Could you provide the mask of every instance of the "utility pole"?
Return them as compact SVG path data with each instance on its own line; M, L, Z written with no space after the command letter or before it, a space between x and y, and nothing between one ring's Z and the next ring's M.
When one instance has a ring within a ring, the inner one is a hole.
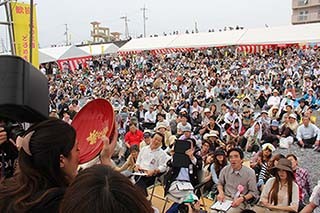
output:
M124 19L125 23L125 38L128 39L129 39L129 34L128 23L130 20L126 17L128 16L122 16L124 17L120 17L120 19Z
M198 25L196 21L195 24L195 33L196 33L200 32L198 30Z
M144 30L144 37L146 37L146 21L147 19L146 15L146 11L147 9L145 5L144 6L144 7L140 9L143 11L143 16Z
M65 31L64 35L66 36L66 46L70 45L69 44L69 37L68 32L69 28L68 30L68 26L69 25L65 24Z

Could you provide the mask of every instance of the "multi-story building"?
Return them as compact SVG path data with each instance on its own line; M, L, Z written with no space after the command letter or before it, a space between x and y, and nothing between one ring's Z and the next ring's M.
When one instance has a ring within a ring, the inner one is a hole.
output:
M292 0L292 24L300 24L313 23L320 22L320 0Z
M116 41L120 41L120 37L121 33L117 32L110 32L110 29L107 27L101 27L99 22L93 21L95 22L91 22L92 27L93 27L91 32L91 36L93 39L93 43L108 42Z

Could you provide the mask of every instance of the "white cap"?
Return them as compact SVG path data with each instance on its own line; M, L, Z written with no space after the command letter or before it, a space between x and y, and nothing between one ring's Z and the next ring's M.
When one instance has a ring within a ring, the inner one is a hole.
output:
M211 112L209 108L205 108L204 110L204 114L205 113Z

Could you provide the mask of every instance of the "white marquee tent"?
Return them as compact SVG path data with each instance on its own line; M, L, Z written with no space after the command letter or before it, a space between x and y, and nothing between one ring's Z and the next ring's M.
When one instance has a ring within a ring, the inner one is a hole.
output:
M165 50L169 52L178 48L198 48L215 47L233 45L237 45L241 46L246 45L282 45L289 44L312 43L320 43L320 23L315 24L294 25L288 26L263 28L227 31L207 33L189 34L185 34L170 36L166 36L147 38L133 39L119 49L119 54L124 54L132 52L137 52L145 50Z
M207 33L187 34L183 34L179 36L168 45L167 48L192 48L211 47L218 46L235 45L238 40L240 39L244 32L241 30L237 30L239 31L225 31L217 33Z
M54 61L63 60L71 58L77 58L89 56L90 54L73 45L73 46L54 47L50 48L39 49L39 62L42 63L52 62Z
M307 43L315 43L320 42L320 24L305 24L301 25L292 25L284 27L261 28L255 29L248 29L246 33L241 37L237 43L238 45L247 44L284 44Z

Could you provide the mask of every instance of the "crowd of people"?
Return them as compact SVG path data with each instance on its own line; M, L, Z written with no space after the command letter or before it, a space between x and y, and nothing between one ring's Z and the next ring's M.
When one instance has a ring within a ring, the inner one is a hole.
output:
M166 54L154 54L147 52L123 56L98 56L84 64L79 64L77 71L71 72L67 64L60 70L53 64L43 65L40 70L47 75L49 82L49 101L50 117L59 119L41 123L29 129L20 140L21 148L19 154L17 174L11 179L6 179L0 186L0 208L5 212L40 211L48 207L54 211L76 212L80 205L83 213L92 209L123 209L119 212L134 212L150 212L157 211L147 202L148 188L163 177L164 195L174 202L167 212L203 212L198 205L200 195L215 199L221 202L231 201L231 207L228 212L280 212L310 212L319 205L320 187L313 191L309 172L304 168L299 166L297 156L293 154L285 156L274 153L278 148L287 149L293 146L298 146L302 149L313 149L316 156L320 152L320 132L315 114L320 107L320 49L302 49L297 46L293 46L283 49L268 49L255 54L237 53L233 47L223 48L213 48ZM75 132L69 125L76 114L86 102L98 98L108 99L115 109L118 136L113 136L111 146L106 143L100 156L101 163L111 167L95 166L77 174L77 148L75 144ZM0 140L6 137L6 133L0 130ZM245 160L250 160L248 167L243 164ZM125 186L128 193L120 194ZM129 195L137 190L135 197Z

